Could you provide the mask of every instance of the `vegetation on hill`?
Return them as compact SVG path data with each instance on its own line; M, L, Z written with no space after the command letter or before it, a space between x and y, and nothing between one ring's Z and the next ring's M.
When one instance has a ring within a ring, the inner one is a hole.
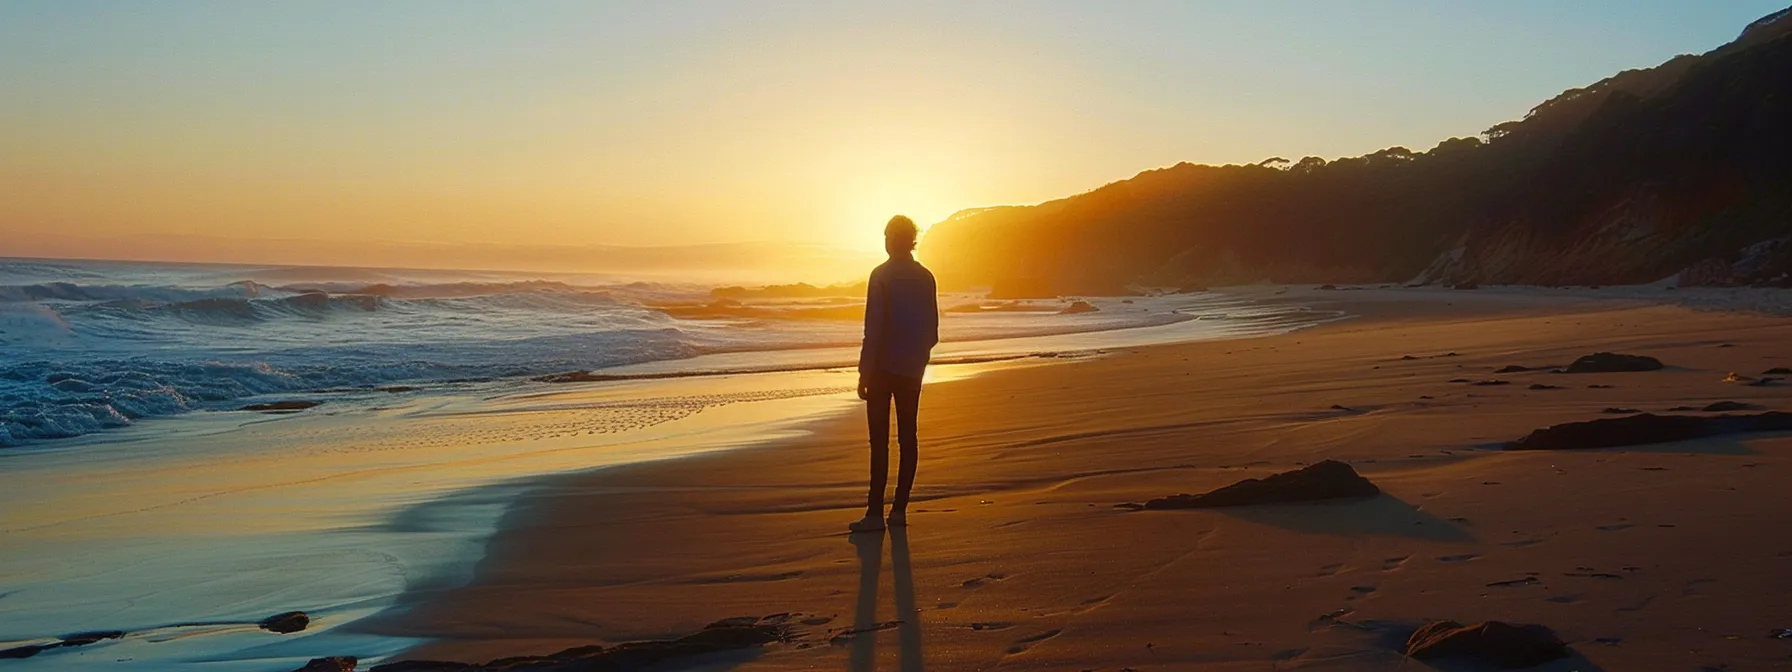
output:
M1255 165L1212 166L1183 163L1040 205L984 208L960 212L931 228L919 251L947 287L989 287L1006 296L1119 293L1138 286L1174 287L1233 282L1400 282L1594 284L1650 282L1693 268L1682 280L1713 284L1785 282L1792 265L1792 238L1792 15L1783 10L1751 24L1736 41L1706 54L1679 56L1653 68L1626 71L1543 102L1520 120L1498 124L1476 137L1450 138L1423 152L1397 147L1339 160L1271 158Z

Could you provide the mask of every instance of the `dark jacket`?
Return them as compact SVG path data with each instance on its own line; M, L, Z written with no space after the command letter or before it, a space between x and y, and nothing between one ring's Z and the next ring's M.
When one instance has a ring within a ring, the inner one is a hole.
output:
M939 317L936 282L931 272L909 256L890 259L873 270L868 283L863 339L859 365L860 376L870 376L880 371L913 378L921 377L929 360L931 348L939 342Z

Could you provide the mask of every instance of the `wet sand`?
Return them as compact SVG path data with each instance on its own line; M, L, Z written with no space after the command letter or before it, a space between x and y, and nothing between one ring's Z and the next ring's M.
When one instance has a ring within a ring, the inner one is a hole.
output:
M469 586L411 594L412 608L355 627L431 641L399 658L482 660L589 644L683 636L723 617L800 612L812 618L799 641L693 664L742 669L1427 669L1397 653L1398 641L1425 619L1503 620L1552 626L1577 655L1541 669L1750 669L1792 663L1792 642L1768 634L1792 626L1792 536L1783 533L1792 493L1792 437L1782 432L1583 452L1501 452L1497 445L1549 424L1599 418L1607 407L1655 411L1727 400L1792 411L1792 386L1745 387L1722 379L1792 364L1792 323L1783 318L1649 305L1643 301L1490 292L1253 290L1247 292L1349 310L1358 318L1281 336L1125 349L1085 361L1014 368L928 386L922 398L922 455L910 529L886 537L843 534L862 507L866 462L860 414L817 420L806 435L754 448L555 477L520 498L504 518ZM1127 511L1114 505L1215 487L1329 458L1348 462L1383 489L1382 497L1348 502L1192 511ZM1669 367L1645 373L1493 373L1505 365L1556 366L1601 350L1656 356Z

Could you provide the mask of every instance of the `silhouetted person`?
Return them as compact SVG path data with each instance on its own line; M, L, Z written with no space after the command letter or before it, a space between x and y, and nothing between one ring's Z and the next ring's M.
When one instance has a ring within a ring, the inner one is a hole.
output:
M859 366L858 395L866 401L871 453L870 485L865 517L848 525L853 532L881 531L885 526L883 507L888 468L890 410L893 401L896 409L898 442L900 451L897 488L888 518L888 525L906 525L906 511L917 465L917 412L922 380L932 347L938 343L938 310L935 280L930 272L912 257L919 229L908 217L897 215L888 222L884 232L888 260L872 271L868 284L863 341Z

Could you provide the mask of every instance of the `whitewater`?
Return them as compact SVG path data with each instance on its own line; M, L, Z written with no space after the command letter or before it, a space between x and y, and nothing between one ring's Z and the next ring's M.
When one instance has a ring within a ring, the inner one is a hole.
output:
M643 281L599 274L572 274L6 259L0 259L0 447L69 438L188 412L232 411L252 402L344 392L514 379L649 363L690 361L712 353L796 350L851 346L859 341L856 321L803 317L808 308L837 306L845 297L772 300L754 317L723 314L690 316L712 301L711 285ZM1201 316L1174 306L1110 302L1099 312L1061 316L1053 310L949 314L941 329L948 341L974 341L1162 325ZM1240 305L1214 300L1208 308L1237 314ZM943 298L943 306L978 300L967 295ZM683 306L682 319L667 312Z

